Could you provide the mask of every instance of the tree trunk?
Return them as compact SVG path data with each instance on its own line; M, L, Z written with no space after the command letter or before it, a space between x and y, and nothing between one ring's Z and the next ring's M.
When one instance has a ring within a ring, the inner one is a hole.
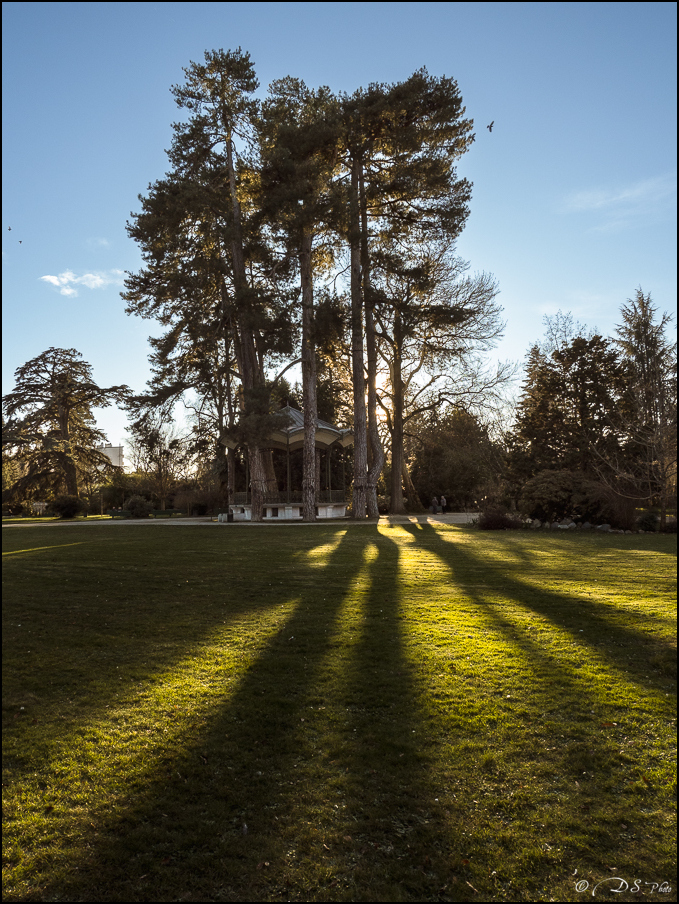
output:
M268 496L278 501L279 495L278 479L275 470L272 449L262 449L261 451L265 472L265 491Z
M227 504L232 504L234 500L235 488L235 468L236 464L235 455L235 450L231 448L227 448L227 467L228 471L227 496Z
M421 502L410 476L408 467L404 457L402 465L402 470L403 478L407 500L408 512L421 512L425 510Z
M241 210L238 199L231 136L226 139L227 160L232 206L233 222L232 259L237 308L242 308L242 297L247 288L247 277L245 267L242 237ZM241 314L238 318L238 329L240 344L239 366L244 395L247 399L247 391L252 390L265 381L258 365L254 332L247 323L245 315ZM251 517L253 521L262 521L264 496L268 489L273 475L273 464L268 469L264 457L265 451L253 444L248 445L252 491L251 498Z
M264 506L264 496L266 489L267 477L263 459L262 450L255 446L249 448L249 465L251 488L251 521L262 522Z
M220 507L230 502L228 489L229 485L229 464L227 448L218 440L215 447L215 458L217 465L217 477L219 486L217 503ZM224 388L220 380L216 386L216 411L218 436L221 437L228 423L225 414L225 407ZM227 371L227 385L230 385Z
M302 237L300 259L302 298L302 369L304 424L303 467L303 499L302 516L304 521L309 522L315 521L317 483L316 478L316 453L315 436L317 424L317 400L315 344L313 332L313 285L311 260L312 246L312 235L305 231Z
M365 192L363 169L361 165L359 179L361 226L361 264L363 293L365 312L367 365L368 427L368 435L370 450L370 465L367 477L367 505L369 518L379 518L379 511L377 497L377 482L384 466L385 456L379 435L377 417L377 346L370 278L370 265L368 239L367 202Z
M64 455L63 466L67 494L78 497L79 494L76 465L69 451Z
M392 413L393 425L391 437L392 441L391 495L390 510L391 514L402 514L406 513L403 494L402 483L404 466L403 431L403 388L400 337L400 316L397 311L395 316L393 358L391 368L391 374L393 409Z
M77 468L73 457L70 440L69 419L69 410L67 406L59 404L58 414L61 439L65 447L63 453L63 469L67 494L78 497L79 496L77 475Z
M235 486L235 475L236 465L235 450L230 447L226 449L226 475L225 500L227 505L232 504L234 500ZM226 423L222 422L222 428L225 426L232 428L235 423L235 415L233 407L233 400L231 378L231 370L229 365L226 371L226 392L225 397L227 413L226 419ZM230 338L227 334L225 338L225 344L224 351L226 362L230 365ZM224 309L224 323L226 323L226 312ZM220 412L220 418L224 417ZM223 445L219 443L220 447Z
M376 340L372 308L368 305L366 309L366 335L368 374L368 436L370 445L371 459L370 466L367 477L367 504L369 517L379 518L379 511L377 499L377 484L384 466L385 456L378 429L377 412L377 392L376 387L377 361Z
M359 206L358 191L360 162L355 158L352 162L350 198L350 221L349 236L351 267L352 350L352 363L354 418L354 474L352 512L355 519L363 520L366 516L367 451L367 434L363 343L363 308L361 286L360 240Z

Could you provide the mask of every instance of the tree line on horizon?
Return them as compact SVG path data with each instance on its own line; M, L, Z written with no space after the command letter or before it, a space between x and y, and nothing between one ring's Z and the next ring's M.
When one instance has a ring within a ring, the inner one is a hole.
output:
M507 527L507 511L548 520L565 516L635 526L640 508L645 527L665 526L668 514L676 513L676 346L668 338L669 315L658 316L650 297L640 290L621 307L622 320L613 337L605 337L575 322L570 314L545 318L545 335L526 356L522 390L506 430L494 433L492 424L460 405L424 410L413 421L407 449L413 496L408 495L408 511L418 511L443 490L452 509L486 510L489 523ZM17 369L15 390L3 397L3 513L15 513L35 499L55 504L65 491L68 510L75 514L74 499L94 513L101 507L119 507L141 497L164 509L166 502L201 514L225 504L219 478L219 463L194 428L183 436L174 425L163 425L161 413L130 430L131 473L115 467L100 448L107 437L94 426L93 408L115 403L127 405L134 398L126 385L101 388L93 381L92 370L76 349L51 349ZM276 399L300 408L301 388L287 386ZM246 473L240 459L240 477Z
M247 52L206 51L204 64L191 63L173 94L185 118L175 125L166 176L150 185L127 229L142 251L143 269L127 276L123 297L127 313L159 321L165 333L150 340L152 378L141 395L121 385L100 391L77 350L52 349L17 370L17 388L3 398L3 502L42 493L80 495L79 477L121 479L95 450L104 436L95 430L90 407L116 403L127 407L135 457L148 473L196 475L213 485L216 504L232 501L247 452L254 521L280 490L281 481L267 439L286 401L304 411L305 435L301 466L304 520L313 520L320 480L314 428L319 417L353 428L352 515L360 519L378 514L382 496L393 513L416 510L441 492L467 507L489 502L544 513L555 505L542 497L554 492L570 512L585 498L629 500L638 505L660 505L663 519L676 493L676 456L670 436L676 425L676 350L667 339L668 315L660 316L642 290L621 308L622 323L611 340L588 332L563 315L548 320L545 340L531 349L512 429L492 429L515 369L510 363L489 367L484 357L504 332L496 280L488 273L472 274L454 248L469 213L471 186L454 168L475 138L455 80L419 71L399 84L373 84L350 95L312 88L291 77L272 82L263 101L254 97L259 84ZM191 411L191 436L168 435L166 428L179 401ZM301 386L292 387L284 375L301 364Z

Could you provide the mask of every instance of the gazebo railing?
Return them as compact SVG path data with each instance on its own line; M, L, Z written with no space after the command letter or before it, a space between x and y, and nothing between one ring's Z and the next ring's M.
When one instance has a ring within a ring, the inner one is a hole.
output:
M292 491L289 493L284 490L277 493L265 494L263 501L264 505L284 505L287 503L301 505L303 500L301 491ZM339 504L347 502L346 496L343 490L340 489L336 490L323 490L316 493L316 504L340 503ZM251 502L251 494L243 492L235 492L233 498L233 504L238 505L249 505Z

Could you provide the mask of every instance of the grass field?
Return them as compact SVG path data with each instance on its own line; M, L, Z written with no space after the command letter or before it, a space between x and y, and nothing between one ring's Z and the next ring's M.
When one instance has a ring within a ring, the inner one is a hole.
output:
M566 901L595 898L676 900L675 751L676 726L675 593L676 536L496 533L440 524L396 525L226 526L92 524L12 527L3 530L4 899L10 901Z

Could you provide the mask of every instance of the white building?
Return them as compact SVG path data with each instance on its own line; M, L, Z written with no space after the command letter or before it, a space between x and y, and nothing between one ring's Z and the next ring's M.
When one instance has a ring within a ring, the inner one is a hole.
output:
M302 507L301 493L291 491L290 464L290 453L303 448L304 440L304 416L302 411L286 406L279 411L281 426L271 432L267 441L262 443L263 447L287 452L287 484L286 489L274 494L272 498L263 498L263 520L302 520ZM344 488L332 490L330 486L330 460L326 458L328 490L318 490L316 496L316 514L319 519L341 518L345 516L347 505ZM328 455L331 448L336 446L343 449L353 444L353 429L339 427L317 418L315 434L316 449L325 451ZM252 516L249 493L247 488L245 493L234 493L234 504L229 506L229 512L218 515L218 521L250 521ZM236 444L229 436L223 436L220 441L228 448L235 448Z
M112 464L122 468L124 464L123 459L123 446L114 446L111 444L107 444L102 446L97 447L98 451L106 455L111 460Z

